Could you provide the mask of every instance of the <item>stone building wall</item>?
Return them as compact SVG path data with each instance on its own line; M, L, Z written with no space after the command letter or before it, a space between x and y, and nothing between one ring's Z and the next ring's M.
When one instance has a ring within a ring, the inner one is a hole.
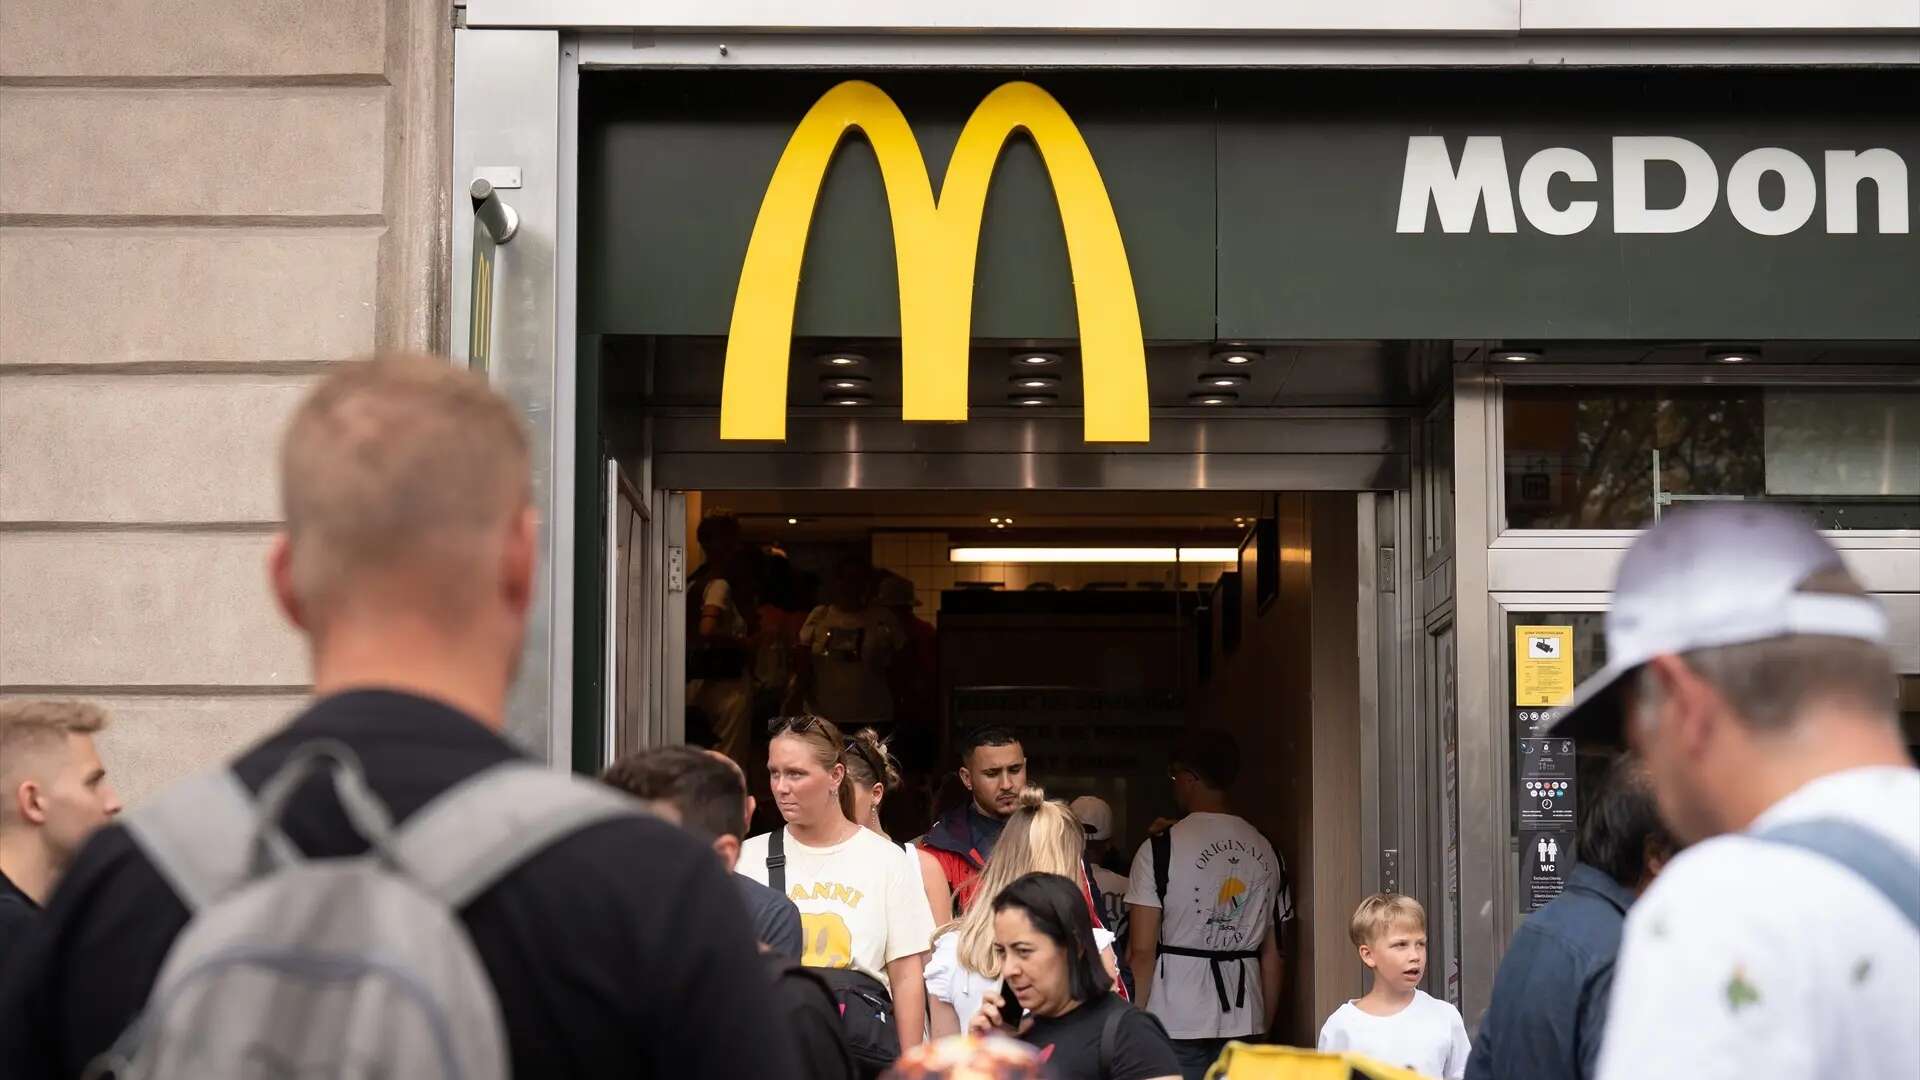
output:
M278 426L326 365L379 347L444 348L451 55L451 5L420 0L332 0L324 5L227 0L8 0L0 5L0 694L77 694L105 702L117 720L102 749L123 791L134 797L260 736L299 706L309 678L304 650L270 605L262 562L278 513L272 461Z

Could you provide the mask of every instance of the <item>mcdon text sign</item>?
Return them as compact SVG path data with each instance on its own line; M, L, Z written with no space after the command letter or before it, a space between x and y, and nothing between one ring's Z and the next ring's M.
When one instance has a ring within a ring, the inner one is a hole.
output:
M1014 130L1027 131L1043 158L1052 183L1071 266L1081 346L1085 436L1088 441L1146 442L1149 434L1145 354L1139 313L1126 253L1103 180L1077 127L1055 99L1040 87L1020 81L1002 85L983 98L962 129L937 200L918 142L894 100L870 82L848 81L831 88L805 115L785 147L762 200L743 262L731 317L722 390L721 438L783 440L792 334L799 276L815 204L831 158L849 131L858 127L872 146L887 196L896 255L900 309L904 420L961 422L967 418L967 387L975 265L987 193L996 162Z
M1600 201L1581 197L1582 186L1599 180L1597 164L1585 152L1569 147L1547 147L1532 154L1521 167L1516 188L1500 135L1468 136L1456 164L1442 136L1422 135L1408 137L1397 221L1398 233L1424 233L1435 217L1444 233L1470 233L1482 205L1488 233L1516 233L1515 193L1521 215L1537 231L1558 237L1585 232L1600 219ZM1862 200L1874 201L1879 234L1907 234L1910 226L1908 166L1899 153L1887 148L1825 150L1817 166L1790 149L1763 146L1743 153L1725 170L1724 195L1733 219L1749 233L1779 237L1809 226L1825 196L1821 224L1827 234L1858 234ZM1611 139L1612 206L1608 226L1616 234L1681 234L1702 225L1715 210L1723 190L1721 168L1705 148L1688 139L1671 136L1617 136ZM1679 169L1684 178L1683 194L1675 205L1649 206L1647 172L1655 166ZM1777 206L1762 197L1762 180L1772 176L1779 192ZM1549 190L1558 179L1574 194L1558 205Z

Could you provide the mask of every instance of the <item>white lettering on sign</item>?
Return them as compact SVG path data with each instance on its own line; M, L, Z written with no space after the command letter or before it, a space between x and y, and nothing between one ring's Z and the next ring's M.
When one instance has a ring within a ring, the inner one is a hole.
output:
M1727 209L1739 225L1757 235L1782 236L1807 227L1825 197L1824 229L1829 234L1857 234L1863 183L1872 182L1879 234L1908 234L1910 227L1908 166L1897 152L1884 148L1824 151L1824 183L1817 181L1814 167L1798 153L1781 147L1760 147L1743 154L1725 173ZM1397 220L1399 233L1426 233L1431 205L1443 233L1470 233L1484 206L1485 230L1497 234L1518 232L1514 189L1501 136L1467 136L1456 165L1443 136L1409 136ZM1623 234L1676 234L1697 228L1711 216L1722 195L1721 171L1707 150L1693 141L1675 136L1619 136L1611 139L1612 232ZM1550 188L1557 177L1575 186L1596 183L1599 172L1589 155L1569 147L1548 147L1530 156L1520 170L1517 194L1520 213L1533 229L1552 236L1575 235L1591 227L1601 214L1598 200L1574 197L1557 206ZM1646 177L1655 164L1677 167L1683 179L1679 202L1669 206L1649 206ZM1770 177L1777 178L1777 205L1768 205L1762 184Z

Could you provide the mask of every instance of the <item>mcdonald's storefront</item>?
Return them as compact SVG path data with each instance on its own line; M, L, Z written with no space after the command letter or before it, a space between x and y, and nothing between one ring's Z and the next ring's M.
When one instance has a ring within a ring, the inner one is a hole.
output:
M774 532L843 511L888 521L979 514L980 543L1046 548L1067 533L1020 535L1025 518L1075 515L1193 532L1232 560L1171 578L1179 643L1164 655L1187 722L1231 726L1252 758L1237 794L1294 867L1299 922L1287 998L1297 1031L1359 988L1343 927L1357 895L1384 887L1414 893L1433 913L1432 987L1478 1016L1511 927L1558 886L1540 851L1572 849L1579 790L1605 756L1539 737L1568 684L1602 664L1610 572L1637 528L1699 500L1784 502L1817 516L1894 618L1909 723L1920 722L1920 177L1920 105L1900 68L1469 70L908 62L861 64L856 46L793 63L730 66L723 45L652 52L643 35L473 28L456 36L454 189L484 176L518 223L503 244L456 208L453 317L469 357L525 406L536 428L538 486L550 520L546 587L515 709L516 734L553 760L589 770L623 749L685 736L685 591L702 507L757 508ZM927 596L943 634L1009 626L987 587ZM1039 680L1089 695L1129 678L1091 660ZM1107 597L1100 611L1151 620L1161 608ZM1146 812L1158 793L1144 780L1119 797Z

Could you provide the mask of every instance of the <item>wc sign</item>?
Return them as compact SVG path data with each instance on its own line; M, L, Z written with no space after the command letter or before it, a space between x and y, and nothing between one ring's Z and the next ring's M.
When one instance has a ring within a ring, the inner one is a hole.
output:
M1501 135L1470 135L1455 158L1442 135L1408 136L1396 231L1403 234L1425 234L1435 221L1443 234L1470 233L1483 213L1487 233L1516 234L1521 217L1535 232L1569 237L1599 226L1616 234L1683 234L1704 224L1724 199L1733 220L1746 231L1763 236L1783 236L1816 227L1831 235L1861 233L1863 204L1872 210L1868 232L1908 234L1911 214L1908 162L1895 150L1873 147L1825 149L1815 160L1781 147L1754 147L1724 165L1694 140L1668 135L1614 136L1605 163L1574 147L1544 147L1520 162L1516 181ZM1648 176L1654 169L1678 170L1683 182L1678 200L1649 198ZM1610 175L1611 193L1604 203L1598 186L1603 165Z

